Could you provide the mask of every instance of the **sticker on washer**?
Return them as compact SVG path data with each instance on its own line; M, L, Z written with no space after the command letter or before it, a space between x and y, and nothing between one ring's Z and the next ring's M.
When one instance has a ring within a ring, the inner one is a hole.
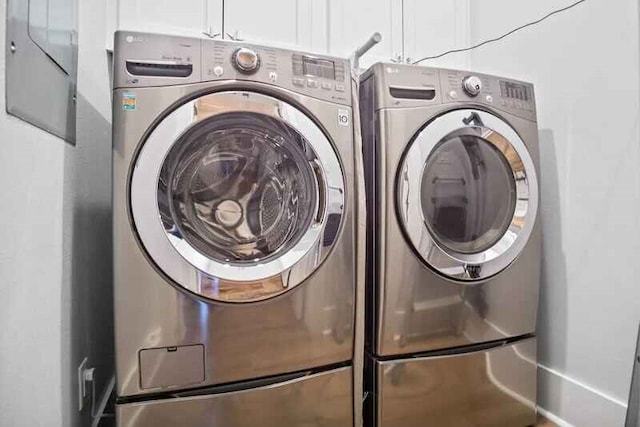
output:
M124 93L122 96L122 109L125 110L135 110L136 108L136 95L131 93Z
M342 126L349 126L350 119L349 118L349 111L347 110L339 109L338 112L338 124Z

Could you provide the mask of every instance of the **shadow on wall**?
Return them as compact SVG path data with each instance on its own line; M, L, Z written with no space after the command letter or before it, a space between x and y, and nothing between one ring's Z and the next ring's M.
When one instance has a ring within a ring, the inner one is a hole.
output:
M113 326L112 248L111 217L111 124L79 93L77 99L77 139L76 146L66 151L64 186L64 261L62 297L62 366L63 426L91 426L91 387L84 402L83 409L79 410L77 370L84 357L88 359L87 367L95 367L95 405L99 405L101 398L113 377L114 369Z
M540 160L540 193L541 201L540 208L543 242L541 270L541 284L537 326L538 336L538 360L540 364L559 370L564 370L567 358L566 346L554 347L552 342L559 342L558 336L562 336L565 343L569 338L567 331L568 289L566 255L563 247L562 230L562 210L558 160L557 153L558 148L554 139L553 131L549 129L540 129L539 134ZM539 380L538 399L538 404L546 409L552 410L561 405L557 400L561 396L553 396L550 390L545 389L545 382ZM555 361L553 367L546 364L551 360Z

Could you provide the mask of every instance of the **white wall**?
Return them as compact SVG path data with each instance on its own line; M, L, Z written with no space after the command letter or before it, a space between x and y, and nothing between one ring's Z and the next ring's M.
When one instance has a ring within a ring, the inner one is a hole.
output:
M0 0L0 144L0 181L3 187L0 208L0 234L5 242L0 248L0 377L0 426L90 426L89 408L78 413L75 374L78 363L85 355L96 369L98 393L104 391L113 374L112 333L110 199L111 140L110 135L110 94L107 57L104 50L106 31L104 2L97 0L79 1L78 141L75 147L5 113L5 24L6 0Z
M584 4L494 44L477 49L471 55L471 66L475 70L531 81L536 85L541 151L541 186L544 253L539 322L539 403L546 410L577 426L623 426L630 383L636 333L640 317L640 264L637 260L640 249L640 231L636 225L640 206L639 71L638 2L634 0L588 0ZM514 27L537 18L571 1L533 1L485 0L480 3L471 2L471 38L474 43L503 33Z
M2 201L0 205L0 234L4 241L0 248L0 300L2 304L0 315L0 424L15 426L56 426L62 423L61 380L60 362L62 353L60 339L61 317L61 291L63 270L62 243L63 228L62 205L64 186L63 165L68 149L60 140L5 113L5 24L6 0L0 0L0 115L0 181L2 185Z

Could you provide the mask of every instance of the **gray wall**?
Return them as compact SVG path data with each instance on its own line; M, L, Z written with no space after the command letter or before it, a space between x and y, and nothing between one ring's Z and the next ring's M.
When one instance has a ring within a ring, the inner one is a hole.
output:
M4 243L0 249L0 348L0 425L23 426L84 426L90 424L89 403L81 414L77 408L76 367L85 356L96 369L98 396L104 391L113 377L110 203L111 199L110 173L111 159L109 70L105 46L106 2L95 0L79 0L78 140L76 148L7 114L5 108L5 24L6 0L0 0L0 181L3 185L0 207L0 230Z
M539 335L539 405L571 424L581 426L623 426L631 375L637 326L640 319L640 264L637 260L640 249L640 230L637 226L640 207L639 81L638 0L587 0L584 4L501 41L471 52L472 69L531 81L536 85L541 145L541 185L544 256L538 329ZM471 24L472 44L496 36L572 2L550 0L534 1L485 0L471 3Z

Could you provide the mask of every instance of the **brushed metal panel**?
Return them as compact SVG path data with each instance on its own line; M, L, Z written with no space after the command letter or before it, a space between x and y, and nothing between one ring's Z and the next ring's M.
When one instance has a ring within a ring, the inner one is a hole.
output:
M352 368L346 367L273 385L240 391L191 397L167 399L146 402L125 404L116 406L117 425L121 427L172 427L176 426L189 427L245 427L250 426L273 427L291 426L302 427L353 427Z
M528 339L510 345L487 350L453 355L375 362L375 374L377 378L376 393L378 399L375 417L378 427L414 427L436 426L459 427L521 427L535 425L536 419L536 339Z
M204 369L204 345L186 345L188 346L166 347L141 350L139 354L141 388L148 389L163 387L191 385L203 382L205 378Z
M114 156L113 160L114 224L114 268L117 392L121 397L155 392L159 390L142 390L139 385L138 351L144 348L174 346L199 343L205 345L206 365L204 386L239 381L334 364L353 359L353 347L355 282L354 205L353 127L339 125L336 119L339 110L345 106L310 98L262 84L231 81L159 88L137 88L114 91ZM143 134L155 118L173 102L191 93L208 89L223 90L230 87L271 93L303 106L323 124L340 157L346 182L344 227L331 253L317 271L302 284L280 296L263 302L247 304L230 304L206 302L179 290L160 274L138 245L127 212L128 196L127 177L134 152ZM123 110L119 102L123 92L135 94L137 103L136 110Z
M57 42L51 45L53 54L60 58L64 67L55 62L50 56L29 37L29 0L9 0L7 7L6 72L6 104L7 112L75 145L76 133L76 101L77 48L75 38L69 39L70 44L63 49Z
M483 281L464 283L448 280L424 264L410 247L399 225L395 204L396 172L407 143L430 119L457 107L480 107L501 117L513 127L525 143L535 166L538 170L538 146L537 123L473 102L460 103L456 106L444 103L438 95L434 101L397 101L379 109L390 95L378 75L386 71L379 64L364 76L361 95L368 210L368 234L367 323L367 347L373 354L385 356L408 354L514 337L535 332L540 270L541 237L539 219L535 223L530 237L524 249L512 264L500 273ZM420 78L433 80L436 76L419 69L426 67L412 67L414 73L427 73ZM401 76L386 74L385 79L401 80ZM391 70L404 70L403 66L391 66ZM399 108L390 108L398 103Z
M513 337L534 332L536 323L540 268L541 234L538 217L529 239L522 252L511 265L500 273L482 282L462 283L446 279L425 265L414 253L405 239L396 216L395 203L395 174L404 148L401 144L387 143L391 141L408 141L429 117L448 111L447 107L439 106L435 108L393 109L379 111L381 143L385 154L384 162L385 176L378 177L379 199L386 221L379 233L384 233L384 246L380 246L380 258L384 257L384 270L378 270L378 283L384 288L379 299L379 313L376 355L406 354ZM519 133L527 145L536 168L538 164L537 124L507 115L507 120Z

